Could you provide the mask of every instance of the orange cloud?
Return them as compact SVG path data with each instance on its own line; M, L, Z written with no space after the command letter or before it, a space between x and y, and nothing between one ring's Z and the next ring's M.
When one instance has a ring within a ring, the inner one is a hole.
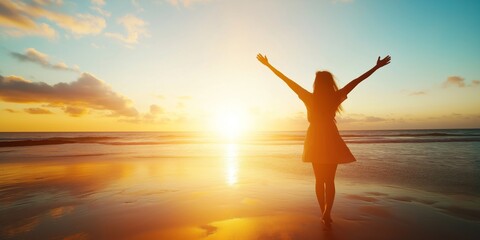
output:
M27 28L34 28L36 24L33 20L21 11L19 9L21 8L20 4L10 1L0 1L0 25L7 26L5 27Z
M35 35L44 37L52 39L56 37L56 31L49 26L48 24L44 23L37 23L29 16L19 9L21 4L10 1L0 1L0 26L6 27L5 34L18 37L20 36L29 35Z
M25 53L21 53L11 52L11 55L21 61L26 61L35 63L45 67L60 70L66 70L70 71L79 72L78 66L70 67L66 64L62 62L59 62L55 64L51 63L47 54L40 52L37 50L33 48L29 48L25 50Z
M148 35L145 27L146 27L147 23L141 19L133 15L129 14L119 19L118 22L122 25L123 25L126 30L126 35L124 35L117 33L112 33L108 32L104 34L108 37L110 37L119 40L129 45L138 43L138 39L142 36L146 36Z
M45 9L42 4L34 3L31 4L17 1L5 0L7 1L0 1L0 26L8 28L4 31L10 36L37 35L52 38L56 36L55 30L45 23L37 23L36 20L40 18L45 18L55 23L59 27L69 31L76 35L81 35L98 34L105 28L106 24L104 19L100 17L87 14L78 14L72 16L56 12Z
M444 87L453 86L461 87L465 87L465 79L459 76L451 76L447 78L447 79L443 84Z
M63 4L63 0L35 0L33 1L37 4L44 5L54 4L57 5L61 5Z
M458 87L462 88L465 87L475 87L480 85L480 80L471 80L473 81L469 84L466 83L464 78L463 78L459 76L451 76L447 78L447 80L443 83L443 87L455 86Z
M12 109L4 109L4 111L11 113L17 113L17 111Z
M52 114L52 112L50 110L42 108L28 108L24 109L24 111L30 114Z
M78 117L84 115L88 113L88 111L87 109L83 107L71 106L66 106L68 107L64 107L64 112L68 114L73 117Z
M52 85L42 82L34 82L15 76L0 77L0 99L6 102L23 103L45 103L51 106L61 107L66 113L72 116L78 116L86 113L88 109L93 109L103 111L108 111L110 116L115 116L136 117L139 115L137 110L132 105L132 101L126 97L112 90L112 88L103 81L98 79L92 75L84 72L77 80L70 83L59 83Z

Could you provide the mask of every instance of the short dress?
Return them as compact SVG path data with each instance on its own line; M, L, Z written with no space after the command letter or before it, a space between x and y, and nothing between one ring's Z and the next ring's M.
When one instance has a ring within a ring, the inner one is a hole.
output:
M302 160L305 162L312 162L320 164L342 164L357 161L341 137L337 128L335 118L336 110L338 107L347 97L343 89L341 89L335 92L334 102L329 105L325 103L320 103L314 98L313 94L307 91L301 91L297 92L299 97L304 103L307 109L308 120L310 123L305 139Z

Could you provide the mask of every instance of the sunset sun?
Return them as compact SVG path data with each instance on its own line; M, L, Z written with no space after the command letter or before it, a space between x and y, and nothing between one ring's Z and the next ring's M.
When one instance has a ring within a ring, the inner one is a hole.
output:
M241 111L236 111L230 110L232 111L222 111L218 113L214 122L214 129L223 137L229 139L235 139L237 138L246 132L249 124L249 119L247 114Z

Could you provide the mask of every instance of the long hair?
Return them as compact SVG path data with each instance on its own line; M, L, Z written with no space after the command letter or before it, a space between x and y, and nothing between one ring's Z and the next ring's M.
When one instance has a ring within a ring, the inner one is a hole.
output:
M343 110L341 104L337 105L338 101L336 97L336 92L338 91L338 87L334 79L334 77L330 72L326 71L317 71L313 87L313 93L314 97L322 107L336 108L334 112L338 112L339 113Z

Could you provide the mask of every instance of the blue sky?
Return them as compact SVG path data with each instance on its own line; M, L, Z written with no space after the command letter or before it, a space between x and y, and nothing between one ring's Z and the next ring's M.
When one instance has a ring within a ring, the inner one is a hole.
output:
M189 130L204 129L213 122L212 117L231 111L248 119L252 128L259 130L303 129L306 125L304 107L295 95L254 58L258 52L267 54L272 64L310 91L316 70L330 70L336 77L341 86L374 66L377 56L392 55L392 63L377 72L352 92L344 106L345 112L337 118L341 129L427 128L480 127L480 46L477 42L480 38L480 2L476 1L258 1L235 1L231 0L191 1L65 1L6 1L0 5L0 37L1 41L0 74L4 77L15 75L33 82L44 82L50 85L76 82L84 72L103 82L125 102L121 109L134 108L139 114L112 116L121 111L108 104L94 104L85 96L62 102L60 97L29 98L22 102L8 100L9 85L0 87L0 110L5 117L2 130L52 130L50 125L60 122L67 124L62 130L96 130L108 128L112 130ZM49 66L35 61L22 61L12 53L27 55L27 48L48 56ZM31 108L47 110L48 114L31 114L26 110ZM67 111L67 107L83 109L74 116ZM65 63L71 70L51 67L60 62ZM33 24L26 26L21 18L29 19ZM46 24L51 32L37 30ZM153 104L161 110L154 114L151 110ZM91 125L102 118L103 125ZM14 122L21 115L22 122Z

